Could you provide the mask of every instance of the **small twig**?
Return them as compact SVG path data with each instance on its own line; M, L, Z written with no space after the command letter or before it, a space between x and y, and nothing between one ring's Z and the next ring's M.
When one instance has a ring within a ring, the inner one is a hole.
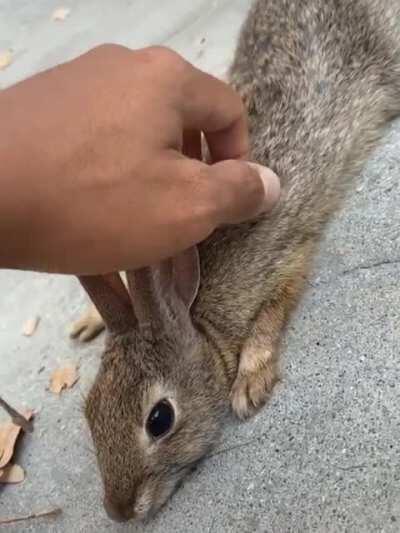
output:
M32 421L27 420L26 418L13 408L0 396L0 404L12 419L13 423L19 426L26 432L33 432L33 425Z
M40 512L31 514L26 516L9 518L3 519L0 518L0 526L33 519L48 517L56 517L62 513L62 508L56 508L49 511Z

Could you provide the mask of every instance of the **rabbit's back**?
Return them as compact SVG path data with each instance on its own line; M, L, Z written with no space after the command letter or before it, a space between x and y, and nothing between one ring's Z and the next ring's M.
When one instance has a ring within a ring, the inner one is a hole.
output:
M292 224L306 223L311 231L319 229L319 225L335 207L342 189L364 162L371 145L379 135L381 124L398 113L400 93L400 3L395 0L286 0L278 2L263 0L256 2L243 30L231 72L232 82L244 96L250 116L252 148L252 157L273 168L283 180L284 195L279 218L289 217Z
M252 158L274 169L282 181L282 199L272 214L254 222L218 231L201 246L202 284L194 312L195 318L211 336L222 334L235 350L244 339L260 307L272 297L276 282L276 273L294 257L302 244L316 242L325 223L337 207L347 185L362 166L379 137L383 125L400 110L400 3L396 0L286 0L260 0L255 3L243 27L231 72L231 82L242 95L248 109L251 134Z

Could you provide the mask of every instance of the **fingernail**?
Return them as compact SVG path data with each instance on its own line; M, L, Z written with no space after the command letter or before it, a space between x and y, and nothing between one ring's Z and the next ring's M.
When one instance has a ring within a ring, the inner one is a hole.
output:
M251 167L257 171L260 177L263 182L265 191L265 198L264 211L270 211L278 203L280 196L281 190L280 181L277 175L269 168L253 162L247 162Z

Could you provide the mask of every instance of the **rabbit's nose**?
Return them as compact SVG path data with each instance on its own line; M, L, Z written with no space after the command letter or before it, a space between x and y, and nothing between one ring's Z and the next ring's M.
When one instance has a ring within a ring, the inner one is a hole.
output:
M104 498L103 504L106 512L109 517L110 518L115 521L119 522L123 522L128 520L128 518L122 507L106 498Z

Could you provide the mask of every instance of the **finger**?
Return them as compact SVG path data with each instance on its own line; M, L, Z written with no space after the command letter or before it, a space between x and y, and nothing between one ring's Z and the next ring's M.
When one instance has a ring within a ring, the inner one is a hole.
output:
M184 82L179 107L182 114L184 129L203 131L207 139L213 162L227 159L247 158L249 149L249 144L246 112L240 97L230 86L214 77L201 71L190 65Z
M247 159L249 154L247 115L243 115L227 128L223 130L203 132L208 144L212 162L217 162L229 159Z
M189 246L203 239L217 227L223 224L233 224L254 218L262 212L270 211L278 202L280 194L280 183L278 178L270 169L256 164L233 160L229 160L210 165L180 156L168 161L163 161L162 167L164 175L174 177L174 186L169 188L170 197L167 204L175 207L169 211L173 218L177 217L178 221L171 221L172 225L180 225L176 229L176 233L185 245Z
M202 173L208 184L213 195L216 221L218 225L239 223L253 218L262 213L271 211L278 202L280 195L280 182L278 177L269 169L258 164L232 160L228 160L208 166Z

